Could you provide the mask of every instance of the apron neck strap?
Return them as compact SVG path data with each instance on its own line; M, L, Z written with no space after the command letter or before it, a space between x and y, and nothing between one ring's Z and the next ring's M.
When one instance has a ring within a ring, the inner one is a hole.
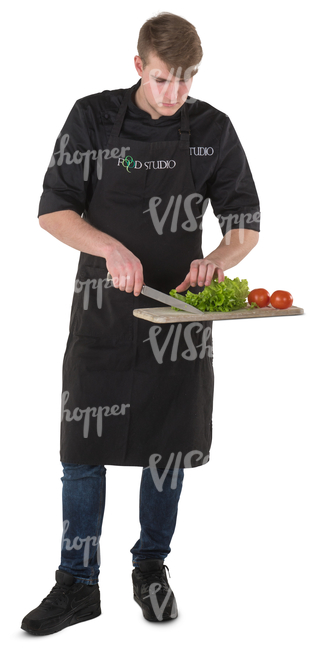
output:
M131 96L132 92L140 86L141 80L135 85L128 89L125 94L118 112L118 114L112 129L110 137L119 137L120 133L127 109L128 102ZM179 130L180 135L180 139L182 142L182 148L187 145L189 146L189 135L190 137L189 121L188 106L185 101L181 109L181 127Z
M188 105L185 101L181 109L181 127L179 131L181 144L180 145L181 149L189 149L190 137L189 120Z
M129 99L134 89L134 86L127 90L125 94L118 112L117 117L114 123L112 128L110 137L119 137L120 132L124 119L126 112Z

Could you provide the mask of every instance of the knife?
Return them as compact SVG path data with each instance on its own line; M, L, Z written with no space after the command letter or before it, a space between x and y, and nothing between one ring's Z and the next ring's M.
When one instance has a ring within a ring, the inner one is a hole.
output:
M155 300L171 306L177 307L177 308L188 312L198 314L196 313L202 314L203 312L193 306L186 303L182 301L157 290L151 288L144 284L141 290L141 293ZM107 276L107 280L112 280L112 275L108 272Z

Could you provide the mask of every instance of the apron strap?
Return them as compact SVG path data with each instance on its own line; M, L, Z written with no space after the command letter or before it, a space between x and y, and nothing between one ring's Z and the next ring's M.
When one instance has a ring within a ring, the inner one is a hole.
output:
M113 125L112 131L111 132L110 137L119 137L120 131L123 123L127 108L127 105L132 92L134 88L134 86L127 90L123 99L116 119Z
M135 88L140 86L141 80L135 85L128 89L125 94L120 107L118 113L117 117L113 125L110 137L119 137L120 133L127 109L128 102L131 95ZM181 148L185 149L189 147L190 134L189 123L188 104L185 102L181 109L181 128L178 130L180 134Z
M181 128L179 129L180 137L180 149L189 149L190 135L189 122L188 105L185 101L182 107L181 112Z

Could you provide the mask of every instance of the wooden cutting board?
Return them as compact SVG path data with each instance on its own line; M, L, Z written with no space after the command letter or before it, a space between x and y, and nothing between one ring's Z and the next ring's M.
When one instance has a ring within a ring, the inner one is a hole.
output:
M276 309L271 306L260 308L249 309L248 307L230 312L203 312L199 314L192 314L188 312L178 312L167 306L164 307L135 309L132 314L136 317L156 323L186 322L193 321L222 320L233 319L253 318L298 315L305 313L303 308L293 306L287 309Z

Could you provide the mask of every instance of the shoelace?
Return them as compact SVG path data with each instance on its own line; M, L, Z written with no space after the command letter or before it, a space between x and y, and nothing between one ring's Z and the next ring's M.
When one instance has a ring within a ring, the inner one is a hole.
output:
M65 597L67 593L71 590L71 587L63 586L65 585L56 584L52 589L50 593L42 600L41 605L46 606L60 605L65 603Z
M148 589L153 582L158 582L161 586L161 592L167 592L170 588L167 582L165 573L164 569L166 568L170 579L170 574L169 569L165 564L161 569L157 569L149 571L141 571L141 575L144 579L145 585Z

